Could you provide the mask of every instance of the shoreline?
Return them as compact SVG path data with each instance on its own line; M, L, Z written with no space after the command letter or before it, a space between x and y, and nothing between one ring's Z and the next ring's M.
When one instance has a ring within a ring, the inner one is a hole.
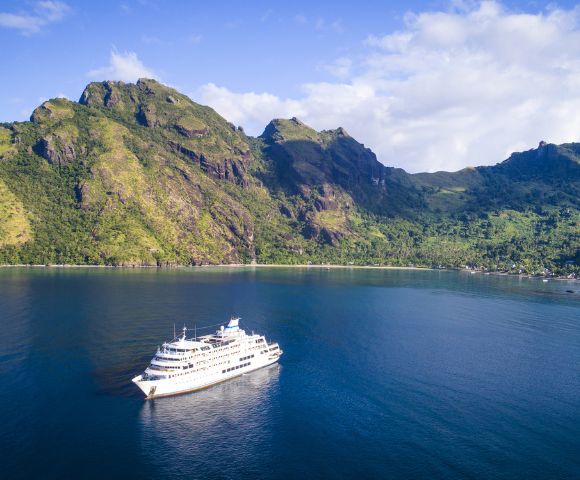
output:
M235 268L285 268L308 269L346 269L369 270L396 270L419 271L454 271L459 273L522 278L552 280L580 281L580 278L569 278L566 276L558 276L548 277L541 275L536 275L502 272L490 272L460 268L440 268L407 266L352 265L328 264L228 264L206 265L166 265L162 266L154 265L123 265L119 266L111 265L92 265L70 264L50 264L46 265L40 264L31 265L25 264L1 264L0 269L20 268L41 269L43 268L48 269L52 268L61 269L108 269L212 269Z
M99 265L69 264L35 264L31 265L27 264L0 264L0 268L55 268L59 269L90 268L121 269L185 269L240 268L315 268L338 269L382 269L405 270L461 270L452 268L442 269L438 269L427 267L383 266L365 265L317 264L219 264L197 265L164 265L160 266L154 265Z

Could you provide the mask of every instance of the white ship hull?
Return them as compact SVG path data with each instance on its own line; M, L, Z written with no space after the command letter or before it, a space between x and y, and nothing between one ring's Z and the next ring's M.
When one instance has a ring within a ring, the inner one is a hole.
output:
M223 373L220 372L197 378L190 378L151 380L143 380L143 375L139 375L131 380L143 391L147 399L176 395L195 391L210 387L228 380L273 364L279 360L279 355L274 358L266 358L260 362L256 362L248 366L235 371Z
M239 318L232 318L226 327L222 326L215 334L187 339L185 334L186 328L184 327L182 336L162 345L157 351L150 364L143 373L132 379L148 399L184 393L202 389L272 364L278 361L283 352L277 343L268 343L264 336L255 334L248 335L238 325Z

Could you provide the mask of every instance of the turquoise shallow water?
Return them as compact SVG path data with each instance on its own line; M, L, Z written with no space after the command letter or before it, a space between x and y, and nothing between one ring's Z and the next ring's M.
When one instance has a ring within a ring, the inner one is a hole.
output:
M223 269L161 270L55 269L0 269L0 451L2 478L335 478L528 478L580 478L580 284L431 271L289 269ZM129 380L144 368L160 342L172 336L174 323L203 326L227 320L233 313L243 317L242 325L279 341L285 352L280 364L197 393L147 402Z

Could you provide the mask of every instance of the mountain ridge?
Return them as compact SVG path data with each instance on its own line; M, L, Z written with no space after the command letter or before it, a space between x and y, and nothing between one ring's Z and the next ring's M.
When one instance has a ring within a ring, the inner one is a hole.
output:
M251 137L209 108L154 80L140 79L136 84L106 81L88 84L77 103L63 99L47 100L32 113L31 120L0 125L0 263L66 263L128 265L189 265L229 263L290 263L323 262L355 264L474 266L491 269L513 269L537 272L547 269L568 272L578 264L580 193L580 144L553 145L542 142L537 149L515 153L497 165L462 169L456 172L411 173L380 163L373 152L350 136L342 127L318 132L296 118L271 120L259 137Z

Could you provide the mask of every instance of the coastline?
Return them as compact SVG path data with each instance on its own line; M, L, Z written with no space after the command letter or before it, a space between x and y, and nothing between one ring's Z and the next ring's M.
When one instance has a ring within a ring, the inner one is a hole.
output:
M381 269L404 270L461 270L452 268L440 269L425 267L384 266L364 265L317 264L219 264L197 265L120 265L62 264L36 264L32 265L26 264L0 264L0 268L59 268L63 269L76 268L96 268L119 269L185 269L240 268L312 268L339 269Z
M25 264L1 264L0 269L4 268L8 269L13 268L47 269L51 268L62 269L175 269L208 269L241 268L273 268L322 269L384 270L430 271L453 271L468 274L499 276L535 279L554 280L563 280L577 282L580 278L569 278L566 276L556 276L548 277L541 275L536 275L502 272L492 272L459 268L438 268L415 266L346 265L336 264L259 264L227 264L205 265L164 265L160 266L156 265L105 265L65 264L50 264L46 265L40 264L31 265Z

